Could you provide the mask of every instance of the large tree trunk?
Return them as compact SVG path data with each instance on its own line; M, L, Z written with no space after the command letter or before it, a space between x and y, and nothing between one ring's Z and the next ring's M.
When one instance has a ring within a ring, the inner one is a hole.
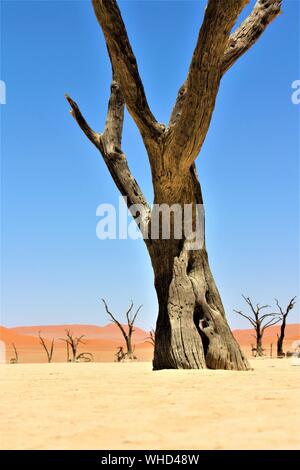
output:
M155 335L155 345L153 366L155 370L167 368L198 369L206 367L216 369L249 370L250 367L227 323L223 306L209 266L204 240L202 247L196 250L190 250L188 240L176 240L171 238L167 240L159 239L149 249L155 276L155 286L158 298L159 310ZM159 194L159 184L156 185L156 202L179 203L183 205L189 203L203 204L199 181L194 166L189 174L178 185L172 184L172 194ZM177 190L174 194L174 186Z
M178 256L174 257L172 265L167 262L162 251L155 262L156 268L155 285L158 298L159 310L155 336L155 346L153 366L155 370L167 368L178 368L187 369L200 368L248 370L249 365L238 344L233 336L226 320L223 306L209 267L206 250L190 251L183 246Z

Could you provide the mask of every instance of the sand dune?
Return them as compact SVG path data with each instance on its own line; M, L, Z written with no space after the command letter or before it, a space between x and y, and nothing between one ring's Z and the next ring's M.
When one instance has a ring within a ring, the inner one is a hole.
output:
M243 347L250 348L251 344L255 342L253 329L246 329L244 330L238 329L233 331L233 333L236 338ZM287 324L286 327L285 338L285 342L288 349L292 342L296 340L300 339L300 324ZM271 342L276 348L277 335L280 331L280 327L276 325L265 330L263 338L263 343L265 348L270 346Z
M33 362L45 362L47 358L39 343L38 334L40 330L49 343L52 338L55 338L55 346L53 360L56 362L62 362L66 361L66 352L65 343L60 339L65 336L65 330L69 329L77 336L84 334L84 340L85 344L80 345L79 352L90 352L93 354L95 361L105 362L109 362L113 361L116 350L124 341L117 326L113 324L109 324L101 327L93 325L50 325L30 326L10 328L0 327L0 340L4 341L6 348L6 354L7 362L13 355L12 343L14 343L18 349L20 362L24 363ZM135 346L136 356L141 360L151 361L153 353L153 346L146 341L146 337L150 334L137 326L133 335L133 342ZM254 343L253 330L235 330L233 333L247 355L251 356L251 344ZM264 338L264 346L267 354L270 354L270 344L273 343L273 352L275 355L277 335L280 327L276 326L266 330ZM300 324L289 324L286 329L285 349L290 349L293 341L300 338Z
M89 352L93 354L95 361L110 362L114 360L117 348L122 345L124 341L117 326L112 324L100 327L92 325L56 325L50 326L46 325L37 326L8 328L0 327L0 339L6 344L6 361L8 362L14 355L12 343L14 343L17 348L19 356L19 362L24 363L45 362L47 358L45 353L41 347L38 336L40 330L48 345L54 337L55 343L53 358L53 362L65 362L67 356L65 343L61 340L65 335L65 330L68 329L76 336L85 335L83 339L85 343L80 345L78 352ZM153 352L153 347L146 340L148 333L136 326L134 333L134 341L136 354L140 360L151 360Z
M66 328L67 329L71 330L76 336L84 334L87 339L106 339L119 341L120 337L120 332L118 328L115 324L110 323L104 326L89 325L83 324L50 325L28 326L21 326L8 329L12 332L23 335L38 336L39 331L41 331L43 336L47 338L55 338L64 337ZM143 341L148 334L142 329L138 327L135 327L134 337L136 341ZM126 331L128 326L123 325Z
M151 363L139 363L39 364L1 364L1 387L0 391L1 411L0 448L6 449L214 449L300 449L299 423L300 417L299 402L300 368L293 366L290 359L257 359L252 361L254 371L246 372L198 370L168 370L151 372Z

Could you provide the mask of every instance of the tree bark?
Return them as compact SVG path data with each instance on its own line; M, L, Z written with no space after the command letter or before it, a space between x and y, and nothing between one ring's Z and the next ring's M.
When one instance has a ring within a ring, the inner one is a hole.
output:
M263 352L262 339L263 335L260 330L258 331L256 331L256 355L260 357L263 356Z
M167 368L196 369L204 368L240 370L250 370L249 364L232 334L227 322L221 299L210 269L204 239L202 248L190 251L188 241L183 238L179 240L174 239L164 240L152 240L150 254L154 271L155 281L159 310L155 334L155 343L153 367L156 370ZM171 188L172 194L162 190L159 183L154 184L157 204L161 197L163 202L168 201L181 204L203 204L201 189L194 165L191 171L176 185L174 181L171 186L164 184L164 188ZM171 168L168 173L172 175Z
M134 349L133 351L131 336L129 337L127 337L126 342L127 351L127 355L128 359L134 359Z
M286 322L286 318L287 317L283 316L282 323L280 329L280 333L278 337L277 344L277 357L284 357L283 344L285 333Z
M158 299L159 309L155 335L155 345L153 366L154 370L169 368L193 369L198 368L245 370L250 368L248 362L232 334L225 317L224 309L209 266L206 250L192 252L183 247L173 260L173 264L166 262L161 251L154 262L155 276L155 285Z

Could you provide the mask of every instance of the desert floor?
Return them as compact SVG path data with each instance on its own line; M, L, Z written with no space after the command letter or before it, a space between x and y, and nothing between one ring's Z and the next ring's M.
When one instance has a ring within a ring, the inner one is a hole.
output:
M0 449L215 449L300 449L300 437L299 433L300 411L299 403L300 367L292 365L291 360L258 359L251 362L255 370L248 372L213 371L209 370L196 371L170 370L152 372L150 363L143 362L130 364L104 363L77 363L0 365L1 384L0 405L1 410Z

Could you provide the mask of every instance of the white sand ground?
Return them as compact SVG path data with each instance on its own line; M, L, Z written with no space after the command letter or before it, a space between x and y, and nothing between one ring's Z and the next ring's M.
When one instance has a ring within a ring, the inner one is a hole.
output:
M1 388L0 401L1 416L0 449L238 449L300 449L300 435L299 431L300 413L299 399L300 367L291 365L290 359L279 360L259 359L252 362L255 371L248 372L167 370L152 373L150 363L119 364L113 363L69 364L34 364L0 365Z

